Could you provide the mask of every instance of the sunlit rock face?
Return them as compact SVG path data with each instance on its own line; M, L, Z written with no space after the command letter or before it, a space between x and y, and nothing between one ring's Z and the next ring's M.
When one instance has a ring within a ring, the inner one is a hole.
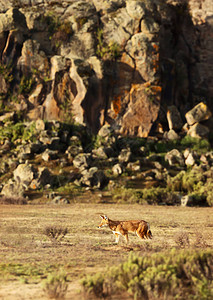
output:
M111 1L95 0L62 1L37 0L31 1L25 0L15 6L14 1L0 1L0 56L2 69L6 75L0 74L0 85L5 105L12 99L19 99L25 104L24 112L29 119L58 119L67 122L74 121L87 126L92 132L97 133L104 124L111 124L120 134L146 137L160 127L162 132L172 128L181 130L181 126L168 124L168 109L174 107L184 125L186 113L200 102L206 103L212 112L213 106L212 102L213 94L213 40L212 36L213 18L212 0L167 1L153 0L140 1L124 0ZM9 105L15 110L18 106L14 101Z

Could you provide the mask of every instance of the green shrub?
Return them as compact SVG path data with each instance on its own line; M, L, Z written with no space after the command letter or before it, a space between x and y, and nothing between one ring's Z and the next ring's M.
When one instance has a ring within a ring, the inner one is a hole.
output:
M14 142L19 139L20 139L23 141L32 141L32 142L36 140L36 132L35 123L33 122L28 126L27 126L23 123L22 122L14 124L12 122L7 124L3 127L0 127L0 140L5 141L3 140L8 139L12 142Z
M96 38L97 36L97 48L96 53L99 58L106 59L116 59L120 57L121 55L121 49L120 45L115 42L111 42L107 45L104 41L103 34L103 29L99 29L98 28Z
M168 176L167 181L167 185L170 191L181 191L185 192L190 193L194 191L198 190L198 187L205 182L205 178L201 169L199 168L192 168L194 169L189 169L186 171L182 171L180 172L175 176L174 177Z
M137 191L137 190L129 188L123 187L117 187L119 188L115 188L112 192L112 196L113 200L119 203L136 203L138 202Z
M204 187L204 189L207 195L206 199L207 201L208 205L212 207L213 205L213 178L208 178Z
M208 140L204 139L193 138L193 137L187 135L181 140L180 145L184 148L182 149L189 148L190 148L195 151L199 154L205 153L208 152L211 148L211 146Z
M32 90L35 85L35 79L31 76L27 77L23 75L20 82L19 87L19 94L22 94L27 96L28 95L32 92Z
M110 295L111 290L110 285L104 277L102 273L98 273L92 276L89 275L81 281L81 283L83 286L84 290L87 295L93 295L97 298L105 298Z
M44 290L47 294L50 299L64 299L67 291L68 286L67 281L67 276L63 273L57 273L53 274L49 274L47 278L43 283L43 288Z
M97 290L95 284L96 280L91 276L84 279L82 283L85 289L95 293L102 292L98 295L100 298L103 290L98 288L101 281L101 286L103 287L105 283L109 285L110 282L110 292L115 294L124 291L131 295L136 299L177 299L212 299L213 295L213 253L209 250L204 251L186 250L182 251L174 249L167 253L155 254L148 256L138 256L131 254L126 262L122 263L120 266L112 268L107 272L98 275L98 281Z

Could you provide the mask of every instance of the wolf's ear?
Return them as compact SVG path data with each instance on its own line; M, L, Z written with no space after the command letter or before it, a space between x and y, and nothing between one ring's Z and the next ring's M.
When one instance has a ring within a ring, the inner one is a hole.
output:
M102 215L99 216L103 219L106 218Z

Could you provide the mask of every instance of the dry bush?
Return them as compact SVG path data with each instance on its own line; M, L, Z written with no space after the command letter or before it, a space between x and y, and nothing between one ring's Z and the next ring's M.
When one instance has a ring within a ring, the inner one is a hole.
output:
M0 198L0 204L15 205L23 205L27 204L27 200L25 198L21 197L10 197L4 196Z
M194 247L199 248L206 248L208 246L204 237L202 233L198 232L196 234L195 240L193 244Z
M175 237L175 242L179 249L180 248L188 248L190 245L189 237L188 233L184 232L182 232L178 233Z
M56 242L60 242L65 236L68 232L68 228L66 227L59 226L55 225L50 225L45 228L43 233L51 239L51 241Z

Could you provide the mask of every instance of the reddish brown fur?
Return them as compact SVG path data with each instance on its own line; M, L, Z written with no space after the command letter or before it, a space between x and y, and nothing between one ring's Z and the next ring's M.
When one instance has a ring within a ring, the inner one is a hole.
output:
M147 238L152 238L152 234L149 225L146 221L142 220L138 220L120 221L115 221L111 220L106 216L101 216L102 220L101 224L97 227L100 228L104 226L108 226L112 230L116 237L116 241L117 243L119 239L119 235L123 235L126 240L127 244L128 242L128 233L131 232L136 233L138 237L142 239Z

